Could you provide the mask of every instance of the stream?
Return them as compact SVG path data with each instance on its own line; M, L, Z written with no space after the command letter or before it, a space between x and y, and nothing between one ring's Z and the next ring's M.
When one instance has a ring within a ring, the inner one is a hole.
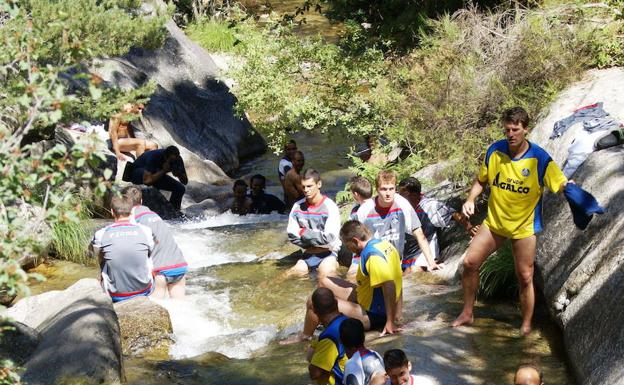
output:
M158 300L170 313L175 339L167 357L141 357L124 359L128 385L162 385L166 384L201 385L289 385L309 383L305 358L306 343L280 347L276 341L302 328L306 297L314 290L313 278L293 278L274 285L275 278L295 262L283 257L297 250L288 240L286 234L287 216L277 214L240 216L225 213L218 216L170 223L176 239L189 263L190 270L187 279L187 297L182 300ZM428 376L438 384L512 384L514 370L521 362L535 362L541 367L547 384L573 384L565 358L560 332L545 314L536 314L536 331L528 338L520 337L518 331L520 320L518 307L512 303L477 304L475 326L456 329L449 328L450 321L461 310L461 292L459 287L445 285L426 273L416 273L405 280L405 329L401 334L380 338L376 332L367 334L368 346L382 353L389 348L403 348L412 362L414 373ZM306 157L306 167L316 167L322 174L324 192L333 198L351 175L345 155L351 146L345 141L300 132L294 136ZM81 277L94 277L96 268L55 261L54 266L42 266L36 270L49 278L46 282L33 284L33 294L67 287ZM236 176L247 179L258 172L267 176L267 191L281 197L281 187L276 179L278 156L268 153L242 164ZM308 13L307 21L298 32L305 36L322 30L330 40L341 28L319 15ZM272 3L279 13L292 10L301 1L287 0Z

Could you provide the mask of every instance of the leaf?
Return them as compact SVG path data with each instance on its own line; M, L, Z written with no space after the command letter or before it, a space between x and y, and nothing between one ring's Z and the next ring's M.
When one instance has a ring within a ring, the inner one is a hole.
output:
M112 176L113 172L112 170L107 168L106 170L105 168L103 175L105 180L110 180L111 176Z

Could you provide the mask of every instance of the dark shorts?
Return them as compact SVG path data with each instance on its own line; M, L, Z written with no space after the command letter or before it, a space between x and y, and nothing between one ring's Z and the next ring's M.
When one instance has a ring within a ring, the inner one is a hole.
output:
M177 283L178 282L182 280L185 276L185 274L180 274L178 275L169 276L167 275L163 275L165 278L168 285Z
M309 256L303 260L308 266L311 269L316 269L320 264L323 260L323 259L327 257L332 256L336 257L335 253L331 251L326 252L314 254L304 254L304 256Z
M385 326L387 319L386 314L374 313L366 311L367 315L369 319L371 326L371 330L382 330Z

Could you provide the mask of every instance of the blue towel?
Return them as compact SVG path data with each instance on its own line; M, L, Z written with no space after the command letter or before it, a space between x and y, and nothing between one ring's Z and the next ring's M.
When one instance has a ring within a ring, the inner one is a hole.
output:
M584 190L574 183L567 183L564 189L564 194L569 204L573 217L574 222L577 227L582 230L586 229L594 214L602 214L606 211L600 205L595 198L595 197L588 192Z

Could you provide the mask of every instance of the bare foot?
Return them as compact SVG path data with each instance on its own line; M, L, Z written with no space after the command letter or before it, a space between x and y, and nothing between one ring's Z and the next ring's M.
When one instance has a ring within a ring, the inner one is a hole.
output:
M524 322L521 326L520 331L522 336L526 337L527 336L532 332L532 328L530 324L526 324L525 326Z
M453 328L458 327L464 325L469 325L473 323L474 322L474 318L472 314L465 314L463 311L455 320L451 325Z
M298 333L286 339L279 341L280 346L281 345L287 345L299 343L305 341L310 341L312 337L310 336L306 336L302 333Z

